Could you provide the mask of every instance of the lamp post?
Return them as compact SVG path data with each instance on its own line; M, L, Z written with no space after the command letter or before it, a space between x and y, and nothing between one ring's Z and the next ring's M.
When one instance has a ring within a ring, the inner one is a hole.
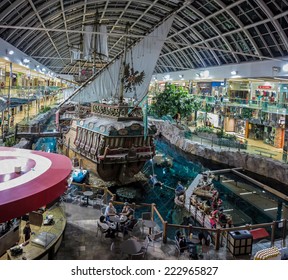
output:
M12 69L12 64L10 61L10 69L9 80L8 95L7 105L8 113L8 131L9 133L10 121L10 98L11 94L12 80L12 74L13 76Z
M30 86L31 76L31 72L29 68L28 77L28 102L27 117L27 122L29 122L30 114L29 116L30 105L29 107L30 95Z

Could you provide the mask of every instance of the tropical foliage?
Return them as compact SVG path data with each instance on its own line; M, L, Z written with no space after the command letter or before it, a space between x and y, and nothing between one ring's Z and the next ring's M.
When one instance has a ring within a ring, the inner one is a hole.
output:
M152 104L150 107L150 114L154 114L160 117L168 115L174 117L178 112L181 116L181 118L187 117L197 110L200 106L198 101L194 100L193 96L190 95L187 89L182 88L184 87L166 83L165 87L163 92L158 93L153 97Z

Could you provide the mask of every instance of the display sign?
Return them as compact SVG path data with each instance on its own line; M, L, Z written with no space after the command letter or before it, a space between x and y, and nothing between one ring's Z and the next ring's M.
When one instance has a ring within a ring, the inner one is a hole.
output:
M261 85L257 87L260 89L272 89L272 86L266 85L262 85L261 87Z

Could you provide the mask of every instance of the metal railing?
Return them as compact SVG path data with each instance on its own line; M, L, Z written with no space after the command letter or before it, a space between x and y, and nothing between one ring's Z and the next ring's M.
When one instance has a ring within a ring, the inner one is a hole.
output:
M279 221L274 221L269 223L253 224L248 224L241 226L225 228L211 228L196 226L190 224L188 225L172 224L167 222L162 216L158 209L156 204L143 203L139 204L131 203L133 210L140 209L147 211L147 208L151 213L151 220L157 220L158 224L162 227L163 233L163 243L167 243L169 230L174 230L175 233L177 229L185 232L187 236L194 231L195 232L205 232L209 233L212 237L212 241L214 245L215 250L218 251L222 247L226 246L227 242L228 234L233 231L250 230L262 228L267 229L266 232L270 235L265 237L265 239L261 238L254 240L253 245L257 246L258 243L262 240L266 241L265 243L261 243L263 246L268 248L275 245L274 244L276 240L281 241L282 247L285 247L287 242L288 219L283 219ZM112 200L115 205L122 205L125 203L120 201L116 201L116 194L112 193L107 187L102 187L91 185L75 183L73 181L73 185L79 186L84 192L88 188L90 190L101 190L104 194L104 204L107 204L110 199ZM189 213L194 219L193 212L191 209Z

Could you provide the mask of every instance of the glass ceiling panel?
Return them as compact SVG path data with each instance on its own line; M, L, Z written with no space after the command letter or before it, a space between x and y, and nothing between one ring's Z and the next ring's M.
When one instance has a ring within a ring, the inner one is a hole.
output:
M31 3L20 0L2 0L0 14L2 14L1 25L30 26L32 30L0 28L0 37L31 55L40 55L44 57L42 61L51 61L51 65L58 65L60 60L44 58L50 57L68 56L69 49L65 49L64 44L80 44L80 33L74 34L65 32L65 28L73 30L81 30L83 18L87 22L93 23L97 7L103 18L103 22L107 23L109 31L118 32L124 32L126 21L134 25L132 31L133 35L143 35L155 25L159 23L171 13L179 9L170 32L169 37L162 50L162 54L172 52L168 57L164 57L160 60L163 65L156 68L163 70L179 67L203 67L203 60L208 66L235 62L235 56L240 61L258 60L245 54L259 52L254 46L260 47L260 54L271 57L286 55L288 38L283 38L283 34L288 37L288 22L287 15L281 13L288 11L288 0L199 0L194 0L190 3L183 0L173 0L169 1L161 0L130 1L126 0L89 1L64 0L58 1L38 0L31 1ZM119 37L109 36L108 40L110 57L116 56L123 47L123 40L119 41ZM46 28L56 28L63 30L60 32L45 32L36 30L43 27L36 14L38 12ZM216 49L233 50L244 54L238 54L224 53ZM266 13L266 9L270 9L271 15L280 18L270 20ZM272 20L277 20L283 31L282 35ZM63 21L63 13L60 1L63 1L66 25ZM200 44L205 47L204 49L193 47L193 44ZM84 15L84 7L86 7L86 15ZM213 49L209 52L206 47ZM180 7L185 3L187 7ZM37 11L32 9L33 4ZM249 24L253 26L248 29ZM52 37L52 42L48 35Z

